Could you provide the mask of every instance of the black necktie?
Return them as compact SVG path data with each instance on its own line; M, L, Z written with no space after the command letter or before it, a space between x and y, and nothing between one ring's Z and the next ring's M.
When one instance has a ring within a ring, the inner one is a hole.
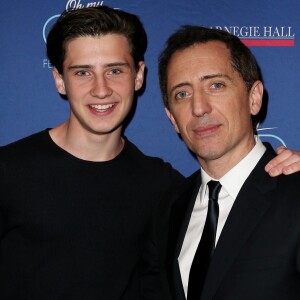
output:
M198 245L192 264L189 275L188 289L188 293L187 300L200 300L201 295L210 261L214 251L215 247L215 242L219 211L218 200L218 195L221 189L221 184L217 181L208 181L209 193L209 198L207 215L201 239Z

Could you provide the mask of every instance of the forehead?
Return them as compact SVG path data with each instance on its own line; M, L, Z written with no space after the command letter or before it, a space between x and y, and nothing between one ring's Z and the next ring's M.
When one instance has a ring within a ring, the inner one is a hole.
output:
M131 56L129 44L127 39L124 35L118 34L105 34L107 35L95 36L82 36L72 39L66 43L65 50L66 50L65 57L65 61L69 59L73 59L83 57L89 57L91 58L99 56L117 56L126 57Z
M195 76L199 77L206 76L212 74L216 74L220 73L225 74L235 72L231 64L230 52L224 43L217 41L210 41L206 43L201 43L195 44L185 49L177 51L174 53L169 62L167 70L168 84L174 80L178 80L181 78L184 80L188 80L188 78Z

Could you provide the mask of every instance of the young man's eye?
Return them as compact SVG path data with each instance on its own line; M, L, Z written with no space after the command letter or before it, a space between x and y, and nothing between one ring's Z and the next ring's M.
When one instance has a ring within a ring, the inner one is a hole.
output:
M114 75L117 75L121 73L121 70L117 69L112 69L110 73Z
M89 73L86 71L78 71L76 74L79 76L87 76Z

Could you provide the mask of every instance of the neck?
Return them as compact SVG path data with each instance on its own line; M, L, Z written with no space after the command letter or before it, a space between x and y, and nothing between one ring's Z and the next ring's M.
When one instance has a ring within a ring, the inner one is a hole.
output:
M240 162L243 158L247 156L254 147L256 143L254 136L253 136L243 144L240 144L226 153L220 155L220 157L213 159L206 159L198 157L199 162L201 166L206 173L210 176L215 179L219 179L222 177Z
M49 133L53 141L60 147L74 156L80 159L85 160L98 162L103 161L108 161L116 157L122 150L124 146L124 141L121 136L121 127L111 133L107 134L97 134L89 132L83 129L79 129L73 130L68 121L67 121L62 124L50 130Z

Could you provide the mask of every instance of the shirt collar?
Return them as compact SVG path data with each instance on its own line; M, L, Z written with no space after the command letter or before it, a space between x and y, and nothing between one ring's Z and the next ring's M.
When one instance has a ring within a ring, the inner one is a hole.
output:
M255 136L256 143L252 150L235 166L230 170L219 180L222 185L222 189L224 188L230 196L235 200L241 188L245 181L260 159L263 155L266 149L258 136ZM212 178L201 168L201 173L202 183L200 189L200 199L203 199L206 189L207 183L211 180L217 180Z

